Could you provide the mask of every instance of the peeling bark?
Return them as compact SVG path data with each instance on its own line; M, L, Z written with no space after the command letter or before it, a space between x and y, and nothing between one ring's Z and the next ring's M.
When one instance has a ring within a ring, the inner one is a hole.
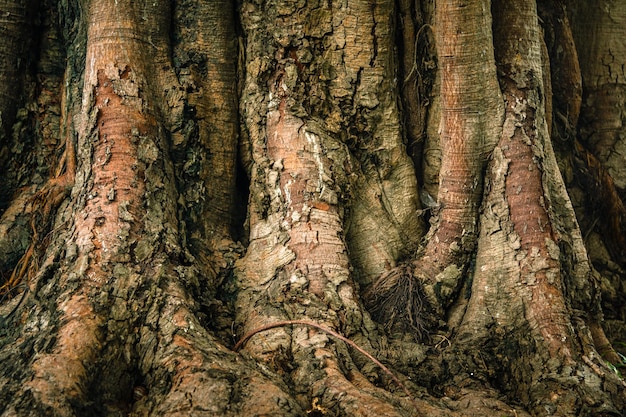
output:
M14 112L10 126L3 125L0 237L0 416L186 416L190 415L381 416L619 415L626 403L624 383L617 375L622 359L612 346L620 329L622 271L605 250L612 238L581 234L574 207L587 228L581 188L571 184L612 178L603 156L595 157L593 122L592 64L578 65L580 56L593 56L604 49L580 42L580 18L588 8L599 40L622 30L590 3L541 2L539 16L534 2L392 1L220 1L40 0L37 15L2 15L0 26L6 39L34 39L20 47L7 41L0 53L27 54L21 71L0 69L20 81L4 87L0 111ZM604 205L621 198L618 178L595 197ZM619 21L619 9L604 9Z
M457 293L475 248L477 228L477 217L482 191L483 170L501 128L502 108L493 58L491 19L488 2L477 2L467 6L443 1L437 3L435 21L438 63L441 73L441 113L440 138L442 154L437 201L435 208L436 217L426 239L426 244L410 267L412 278L404 279L405 272L400 267L381 276L367 294L370 306L382 322L407 324L420 334L426 328L436 326L432 319L424 318L425 311L413 312L403 304L420 304L414 300L397 301L414 291L413 300L427 298L424 302L429 304L425 310L432 308L439 314L451 303Z
M529 17L535 15L534 4L518 2L515 7L501 2L494 2L496 51L496 58L502 75L503 93L507 104L502 138L495 149L489 169L488 181L481 219L481 229L471 296L459 333L459 339L467 343L475 343L476 338L493 341L493 347L483 354L500 362L506 378L498 378L500 384L530 406L529 410L536 414L549 413L572 415L591 409L595 412L617 412L610 396L596 391L600 383L622 385L598 368L604 365L589 339L589 328L577 319L571 305L592 310L598 308L593 294L597 289L577 227L561 220L572 216L571 204L565 193L548 136L545 121L540 60L541 50L539 27ZM519 362L530 356L538 368L554 376L538 384L527 366ZM567 380L576 371L582 380L574 387ZM569 301L565 291L577 288L575 300ZM570 277L564 279L562 271L570 267ZM513 352L519 350L530 351L522 357ZM563 258L566 249L573 258Z
M201 326L188 291L197 286L199 270L185 265L179 237L173 166L166 157L168 147L159 115L162 83L148 83L148 79L164 82L172 79L171 66L165 66L168 48L167 23L170 17L167 3L137 4L117 2L92 2L88 10L87 50L81 116L75 119L78 136L76 180L69 204L63 204L57 222L64 228L49 245L40 273L29 282L31 291L18 315L17 342L4 342L3 361L17 357L19 378L3 376L3 415L43 414L50 415L83 415L90 408L92 413L111 415L188 415L209 410L222 415L238 415L252 408L272 414L298 408L283 392L245 362L240 362ZM12 343L32 343L40 336L45 341L24 357ZM247 393L261 389L284 402L269 404ZM147 65L150 53L164 74ZM232 394L243 398L235 407L229 403ZM39 296L50 301L36 308ZM133 397L133 391L150 393Z
M401 143L396 102L377 93L390 85L383 64L393 59L388 41L390 1L371 6L351 1L346 5L269 8L269 14L260 19L261 6L249 4L241 11L247 38L247 77L242 106L251 143L252 161L250 220L250 244L246 256L239 262L237 274L241 288L238 298L238 315L246 333L269 323L289 319L306 319L322 323L370 346L361 328L375 336L375 327L360 305L351 272L351 260L364 280L395 260L401 247L407 243L400 239L407 229L419 234L416 211L415 177ZM394 400L364 377L344 350L316 331L276 329L251 340L245 348L295 382L297 399L305 410L325 409L338 414L363 415L404 415L411 406ZM275 32L257 22L281 21L281 31ZM374 217L385 225L386 239L381 241ZM298 26L304 14L310 25ZM344 233L345 222L351 224Z

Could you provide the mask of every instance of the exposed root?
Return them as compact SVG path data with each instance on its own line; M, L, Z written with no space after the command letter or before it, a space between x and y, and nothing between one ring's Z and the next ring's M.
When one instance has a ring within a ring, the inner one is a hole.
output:
M609 341L601 325L596 321L592 321L594 322L589 323L589 328L591 335L593 339L593 343L596 349L602 358L608 361L613 365L617 365L623 363L620 357Z
M436 325L437 321L433 314L433 307L426 295L422 284L413 272L414 265L411 263L400 265L388 271L377 279L366 292L364 296L368 310L377 321L383 324L388 331L397 325L401 331L410 331L418 341L429 340L430 332Z
M1 284L0 289L0 296L6 295L19 285L24 281L28 282L36 273L40 266L38 261L39 257L46 245L45 235L42 237L51 222L52 215L64 200L69 191L69 186L61 177L50 181L44 188L33 195L28 203L30 216L30 227L32 231L32 236L30 245L16 265L8 279Z
M0 287L0 296L4 297L5 296L13 291L20 283L24 277L28 275L29 279L32 271L36 271L36 266L33 268L29 268L31 259L34 251L34 244L31 243L30 247L26 251L13 270L10 276ZM31 271L29 274L29 270Z
M139 366L148 395L133 404L132 416L157 416L220 415L227 416L270 415L293 416L304 414L294 399L287 394L282 384L273 379L272 375L264 374L245 358L230 351L203 328L195 315L188 307L191 300L185 290L174 281L167 284L167 297L157 299L148 315L157 314L171 319L160 320L157 329L145 328L141 331L142 337L137 343L140 353Z
M320 397L321 408L326 413L321 415L348 415L361 417L380 416L399 416L398 410L387 401L381 401L380 395L367 379L358 372L345 372L334 359L328 358L324 361L324 368L326 376L313 384L312 392L322 397L313 396L313 400ZM422 409L415 399L409 397L414 408L412 416L423 416ZM324 405L335 405L329 410L324 410Z
M312 327L322 331L344 342L365 356L379 367L401 388L416 407L415 400L408 389L406 387L389 369L371 354L359 346L353 341L327 327L311 321L305 320L284 320L286 321L275 322L255 329L249 332L238 341L233 348L235 352L239 351L243 346L251 337L260 332L279 327L290 325L302 325Z

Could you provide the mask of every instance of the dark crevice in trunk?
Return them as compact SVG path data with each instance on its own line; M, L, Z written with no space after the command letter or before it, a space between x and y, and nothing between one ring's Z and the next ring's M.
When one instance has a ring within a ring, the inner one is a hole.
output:
M4 213L13 198L20 193L19 188L28 185L32 179L33 171L40 168L33 162L35 145L37 141L35 132L36 128L32 122L35 114L27 109L25 104L32 100L37 93L33 87L35 83L34 77L40 51L39 44L43 29L39 23L38 1L32 0L9 1L0 1L0 8L2 15L2 33L0 33L0 178L0 216Z
M249 233L247 221L248 213L248 204L250 192L250 180L239 157L237 163L234 203L234 207L233 220L231 228L231 234L235 242L240 242L246 247L249 239L248 233Z
M403 124L407 152L414 164L418 182L418 186L422 189L424 180L422 174L422 157L426 132L426 121L428 116L430 100L435 81L437 61L430 16L426 9L433 8L432 4L425 4L421 1L407 0L396 0L395 38L399 60L397 81L400 91L404 119Z

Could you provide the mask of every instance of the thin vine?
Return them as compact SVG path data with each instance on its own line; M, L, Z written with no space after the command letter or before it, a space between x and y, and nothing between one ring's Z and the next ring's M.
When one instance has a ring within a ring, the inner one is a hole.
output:
M322 331L342 341L362 354L380 368L396 383L398 387L402 389L416 409L419 410L415 399L408 389L388 368L372 355L353 341L333 330L317 323L305 320L284 320L264 325L252 330L243 336L233 347L233 351L238 352L245 344L248 340L258 333L272 329L292 325L301 325L311 327Z

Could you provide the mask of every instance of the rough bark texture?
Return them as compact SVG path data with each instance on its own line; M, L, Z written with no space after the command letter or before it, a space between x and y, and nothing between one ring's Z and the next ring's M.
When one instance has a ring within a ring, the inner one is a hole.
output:
M565 192L547 134L544 112L544 91L540 64L541 48L539 28L530 17L536 14L532 2L517 2L515 8L504 2L494 2L494 36L497 40L496 50L506 107L502 136L494 151L490 166L483 210L472 293L458 336L475 344L476 336L491 348L480 353L488 364L495 359L505 370L498 379L501 386L513 391L523 402L533 404L531 411L536 414L576 415L581 412L619 412L597 394L591 394L602 384L613 383L617 392L620 380L607 381L611 376L597 370L603 363L597 352L589 349L589 327L597 318L593 313L598 307L594 292L597 287L584 251L581 237L571 220L573 211ZM532 367L522 363L531 357L542 375L552 375L537 381ZM576 309L584 309L589 312L585 322L581 322ZM572 375L580 376L575 385L568 381Z
M626 386L619 374L624 365L624 180L623 160L624 9L613 1L519 1L397 0L218 0L212 1L42 0L0 3L0 399L0 416L530 416L618 416L626 407Z
M624 38L616 34L622 29L626 16L626 10L620 2L580 2L571 11L572 30L577 48L582 76L583 94L578 133L581 144L576 148L580 150L575 161L580 167L573 188L576 203L581 226L585 234L588 250L595 267L601 272L604 306L607 328L614 339L614 345L626 355L626 328L623 323L626 312L623 301L626 288L624 281L624 262L626 251L626 211L624 204L626 185L626 172L624 168L624 80L623 53L625 49Z
M250 219L250 243L246 256L238 263L237 276L241 287L238 299L238 317L247 332L273 321L303 318L322 322L369 346L367 335L376 336L375 327L359 303L350 261L364 284L394 262L421 234L417 211L416 180L408 157L402 144L397 103L393 96L391 75L394 59L390 35L393 1L372 5L356 2L334 5L267 5L246 3L242 11L244 30L248 35L246 52L247 74L242 106L252 151ZM269 362L281 373L286 372L299 388L296 392L304 410L313 410L315 404L339 414L370 415L399 415L384 393L369 384L350 360L340 360L347 352L323 334L307 329L280 329L250 341L245 348ZM346 378L337 372L347 366Z
M439 136L442 155L437 200L434 206L435 216L424 247L420 252L418 260L412 262L407 271L404 267L389 271L377 281L367 295L372 308L383 322L398 322L403 326L408 325L421 336L433 325L425 316L429 306L440 314L451 302L458 290L475 248L477 228L477 215L482 193L482 181L484 165L494 146L501 129L502 101L497 84L491 32L491 17L488 2L475 2L470 5L442 1L436 9L435 28L441 83L441 106Z

